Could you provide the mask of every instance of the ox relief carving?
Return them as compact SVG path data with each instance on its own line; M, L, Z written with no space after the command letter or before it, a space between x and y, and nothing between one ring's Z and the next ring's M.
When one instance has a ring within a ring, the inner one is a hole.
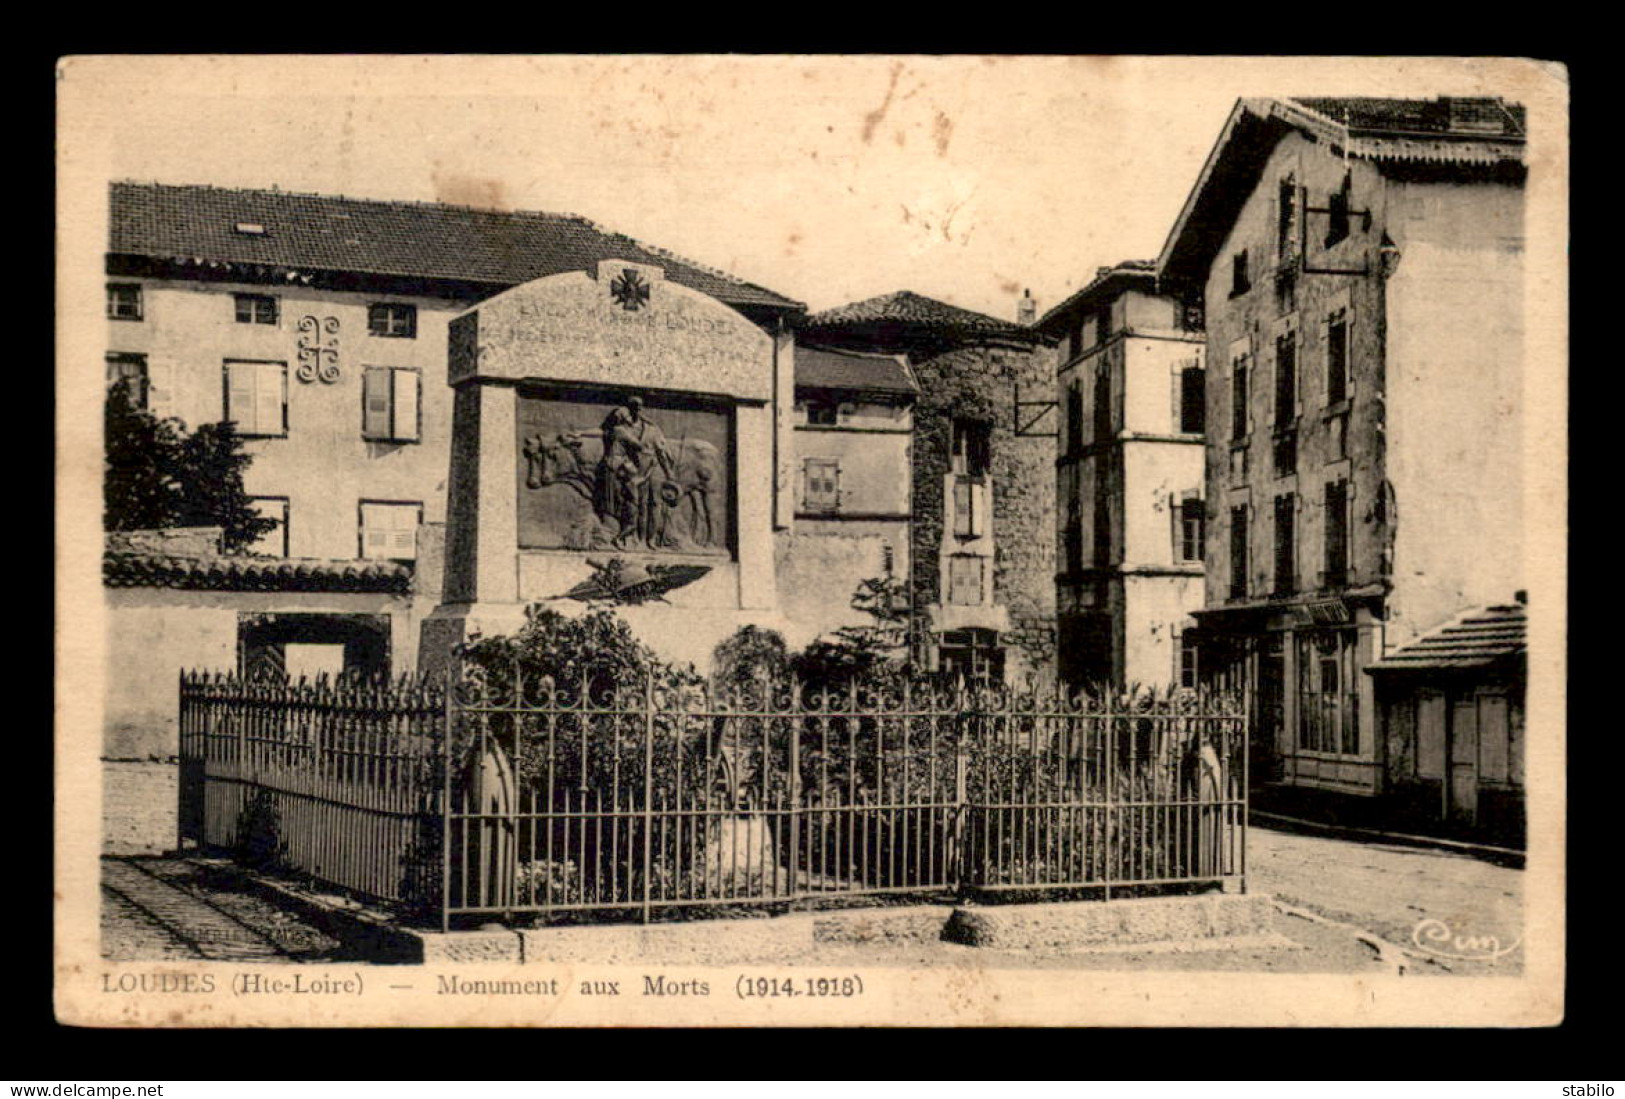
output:
M608 549L656 553L711 554L726 552L732 491L728 482L728 422L725 413L689 408L650 409L635 395L620 402L572 402L521 398L519 421L522 457L519 524L521 545L529 548Z

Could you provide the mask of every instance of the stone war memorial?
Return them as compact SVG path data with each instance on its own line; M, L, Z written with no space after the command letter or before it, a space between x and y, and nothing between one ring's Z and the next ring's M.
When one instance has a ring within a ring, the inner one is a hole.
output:
M620 609L636 633L666 658L705 666L713 645L745 624L779 625L773 550L777 390L789 383L789 339L778 340L721 301L666 280L660 267L607 259L592 269L541 278L489 299L450 322L448 380L454 392L443 603L424 621L419 670L442 671L455 645L471 637L513 633L523 624L526 605L564 598L609 559L636 571L682 578L662 599Z

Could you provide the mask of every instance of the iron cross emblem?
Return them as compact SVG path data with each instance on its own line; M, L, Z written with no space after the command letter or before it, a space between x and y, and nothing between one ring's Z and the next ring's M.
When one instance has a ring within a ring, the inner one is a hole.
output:
M650 287L638 271L629 268L623 270L621 275L612 280L610 289L614 301L628 311L636 311L648 303L650 295Z

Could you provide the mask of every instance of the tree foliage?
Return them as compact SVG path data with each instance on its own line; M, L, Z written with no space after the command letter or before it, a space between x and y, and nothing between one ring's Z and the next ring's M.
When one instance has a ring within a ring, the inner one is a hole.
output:
M252 461L229 423L207 424L190 433L180 419L156 417L134 404L129 381L122 381L110 389L105 407L104 528L111 531L143 530L195 526L219 526L223 529L222 548L226 553L239 553L276 527L276 520L261 517L253 510L244 486L244 473Z

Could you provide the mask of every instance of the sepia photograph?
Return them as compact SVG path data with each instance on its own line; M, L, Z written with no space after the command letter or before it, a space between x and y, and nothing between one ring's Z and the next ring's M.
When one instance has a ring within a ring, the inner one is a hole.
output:
M1562 65L1526 59L945 56L197 56L66 57L58 65L57 1015L97 1026L1553 1025L1563 1019L1568 92Z

